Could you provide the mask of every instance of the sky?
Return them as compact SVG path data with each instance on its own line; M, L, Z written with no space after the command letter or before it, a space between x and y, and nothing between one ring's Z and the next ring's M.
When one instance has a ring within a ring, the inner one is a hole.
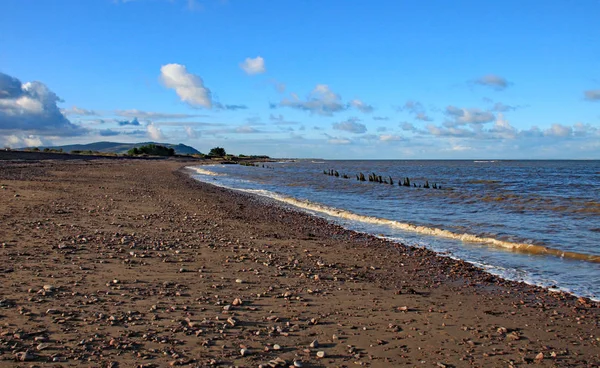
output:
M299 0L3 0L0 15L0 147L48 146L101 141L184 143L205 153L215 146L224 147L228 153L293 158L370 159L600 159L600 0L495 1Z

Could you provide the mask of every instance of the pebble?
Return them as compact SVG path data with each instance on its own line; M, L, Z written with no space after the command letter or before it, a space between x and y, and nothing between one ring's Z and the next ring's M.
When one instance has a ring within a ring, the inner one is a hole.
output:
M273 344L273 349L276 350L280 350L281 348L281 346L277 344L275 344L274 346Z
M311 348L316 348L320 345L319 344L318 340L315 340L311 342L310 345Z
M243 283L243 280L241 279L237 279L235 280L237 284L238 282L239 284Z
M323 351L318 351L316 354L317 357L320 358L324 358L325 356L325 352Z
M293 362L293 366L296 367L303 367L303 365L301 361L296 360Z
M35 356L28 351L24 351L26 352L19 352L15 354L16 360L24 362L27 361L31 361L35 359Z
M240 355L243 356L247 356L249 353L248 349L244 348L243 347L240 351Z

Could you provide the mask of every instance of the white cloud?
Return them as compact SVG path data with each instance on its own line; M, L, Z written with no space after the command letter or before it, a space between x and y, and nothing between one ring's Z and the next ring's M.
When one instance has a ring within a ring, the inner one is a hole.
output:
M148 135L151 139L156 141L161 140L165 138L160 128L153 123L149 123L146 127L146 130Z
M347 120L337 123L332 123L333 129L343 131L349 132L357 134L365 133L368 130L364 124L358 123L359 119L355 118L351 118Z
M247 125L242 126L238 127L235 130L236 133L248 134L253 133L259 133L260 131L251 126Z
M307 99L303 101L295 94L291 94L291 99L283 99L279 105L285 107L289 107L310 112L313 113L326 116L330 116L334 113L346 110L347 106L342 101L340 96L332 91L327 85L322 84L318 84L309 95Z
M198 133L190 126L185 126L184 129L188 138L190 138L194 139L198 137Z
M548 129L544 131L544 135L548 136L555 137L563 138L572 136L573 132L573 128L569 126L565 126L560 124L552 124L552 126Z
M22 136L14 135L11 135L4 137L2 142L3 146L7 146L11 148L33 147L40 146L44 145L44 143L41 138L41 137L33 135L20 135Z
M500 76L492 74L490 74L481 77L475 80L475 83L481 85L493 88L497 90L502 90L506 88L509 84L509 82L504 78Z
M134 109L127 110L115 110L115 114L122 117L133 118L137 118L145 120L151 120L174 119L184 119L201 116L202 115L194 114L172 113L151 112Z
M503 114L499 113L497 117L493 127L489 131L494 135L499 138L506 139L514 139L518 133L516 129L510 124L508 120L506 120Z
M428 122L434 120L427 115L424 106L420 102L412 100L408 100L403 106L397 107L397 111L406 111L412 115L417 120Z
M588 90L584 92L585 98L586 100L593 101L600 101L600 90Z
M246 58L244 62L240 63L240 67L249 75L261 74L266 72L265 63L263 58L259 56L255 58Z
M370 113L374 110L373 106L366 104L362 101L358 99L353 99L349 104L360 111L364 113Z
M95 116L99 115L96 111L87 109L80 108L76 106L71 107L73 108L67 109L62 109L61 112L65 115L88 116Z
M26 132L33 135L50 133L54 136L73 136L83 134L86 130L77 125L71 123L56 104L63 101L44 84L38 81L23 83L18 79L0 72L0 130L10 134Z
M468 109L466 108L458 108L454 106L448 106L446 109L446 114L452 118L452 121L447 122L447 125L452 126L458 125L475 124L483 124L494 121L495 117L493 113L475 108Z
M351 142L351 140L344 138L332 138L328 140L328 143L335 145L343 145L350 144Z
M213 104L211 91L205 86L201 77L197 75L188 72L186 66L179 64L168 64L161 67L161 73L160 77L164 85L168 88L174 89L175 91L182 101L193 107L200 107L211 108Z
M381 135L379 136L379 140L383 142L397 141L401 141L402 139L402 137L397 135L393 135L389 134L391 135Z

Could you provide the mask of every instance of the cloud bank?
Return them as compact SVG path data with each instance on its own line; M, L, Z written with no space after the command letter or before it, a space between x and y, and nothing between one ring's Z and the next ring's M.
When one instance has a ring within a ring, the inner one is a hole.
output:
M62 100L44 84L37 81L23 83L18 79L0 72L0 131L33 134L46 134L50 133L55 136L74 136L83 134L85 130L69 121L57 105Z

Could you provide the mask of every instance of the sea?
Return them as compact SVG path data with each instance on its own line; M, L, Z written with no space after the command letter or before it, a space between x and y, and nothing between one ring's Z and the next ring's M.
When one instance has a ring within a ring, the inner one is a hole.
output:
M503 278L542 286L554 291L562 291L600 301L600 160L581 161L425 160L286 160L278 162L259 163L254 166L216 164L190 167L196 180L268 198L351 229L412 246L428 248L444 256L466 261Z

